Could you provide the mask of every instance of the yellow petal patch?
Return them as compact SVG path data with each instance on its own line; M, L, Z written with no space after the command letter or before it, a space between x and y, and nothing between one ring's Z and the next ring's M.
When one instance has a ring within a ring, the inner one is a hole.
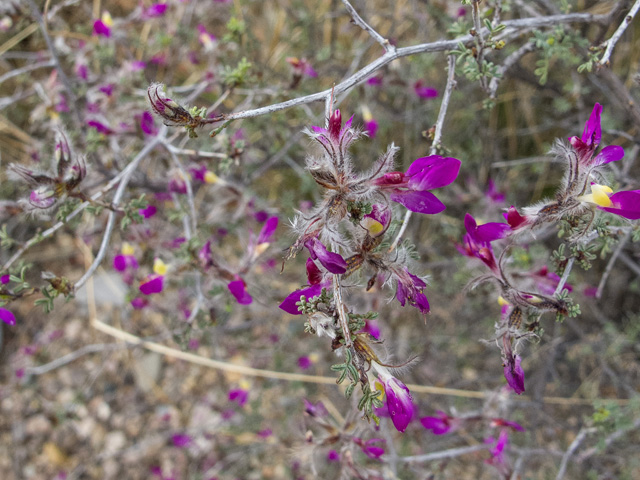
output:
M605 185L596 184L592 184L591 187L592 192L593 202L602 207L609 207L613 204L609 198L609 194L613 194L613 190L609 187Z
M124 242L121 249L121 253L124 255L129 256L135 255L134 254L135 251L133 246L125 242L125 244Z
M509 305L511 304L507 301L501 296L499 296L498 299L498 303L500 306L504 306Z
M113 20L110 14L111 13L104 11L101 17L102 22L107 26L110 27L113 25Z
M363 106L362 109L363 118L365 122L368 122L372 120L372 115L368 107L367 106Z
M242 379L239 383L239 388L243 390L249 390L251 385L249 381L245 379Z
M218 176L214 173L208 170L205 174L204 179L207 184L214 184L218 182L219 180Z
M368 231L371 236L374 237L380 234L384 230L384 225L370 217L367 217L362 220L363 225Z
M166 275L168 268L166 264L160 259L156 258L154 262L154 265L153 270L155 274L160 275Z

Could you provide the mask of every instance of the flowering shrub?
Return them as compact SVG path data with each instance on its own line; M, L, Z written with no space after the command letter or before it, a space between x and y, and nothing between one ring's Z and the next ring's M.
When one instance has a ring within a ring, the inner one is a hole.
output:
M587 435L593 446L600 436L605 448L628 432L622 420L638 428L638 408L632 403L637 362L640 181L636 169L640 125L637 79L609 59L629 63L632 40L626 31L640 3L615 2L599 11L574 2L232 2L171 0L130 5L99 1L92 10L65 8L75 2L42 6L32 0L0 7L0 30L11 39L0 42L0 146L2 155L0 314L2 332L11 332L1 399L24 395L21 401L7 401L8 409L32 405L38 378L91 354L111 352L104 366L122 374L105 386L120 401L135 381L143 396L154 392L155 402L181 391L180 407L169 414L156 404L138 410L155 412L138 429L119 418L102 450L96 475L157 478L416 478L447 470L446 477L474 478L533 476L555 469L560 479ZM75 330L105 333L121 341L94 343L52 356L61 337L74 331L66 314L87 298L90 321ZM144 474L107 463L147 428L157 433L169 454L150 453L139 462ZM83 474L59 435L38 447L57 469L40 474L54 479ZM632 463L591 462L596 447L585 447L572 467L583 477L590 467L610 476L634 476ZM137 359L141 349L217 371L212 376L172 362L173 381L185 382L165 390L153 358ZM573 432L585 419L574 412L570 422L559 409L545 414L521 399L595 407L584 430ZM260 449L260 460L235 466L237 449L250 443ZM136 348L127 358L134 364L114 368L115 349ZM60 425L76 421L69 409L53 409ZM423 392L468 399L469 404L425 398ZM88 439L94 424L73 423L73 431ZM466 467L428 462L455 457ZM74 384L72 397L94 408ZM106 422L112 414L97 407L96 418ZM63 335L44 334L50 320Z

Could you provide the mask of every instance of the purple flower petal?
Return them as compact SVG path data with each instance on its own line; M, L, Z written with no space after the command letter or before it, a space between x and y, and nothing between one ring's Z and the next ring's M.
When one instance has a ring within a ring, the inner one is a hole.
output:
M621 146L611 145L602 149L599 154L595 157L591 163L592 166L595 167L606 164L611 162L621 160L624 156L624 150Z
M228 394L228 399L233 402L237 403L238 406L242 407L247 403L249 391L242 389L231 389Z
M415 409L410 392L406 386L400 381L392 376L385 386L385 392L387 396L387 403L389 412L393 423L396 429L401 432L405 431L412 418Z
M437 412L438 416L436 417L424 417L420 419L420 421L424 428L428 430L432 430L433 434L437 435L441 435L449 433L452 430L453 426L450 421L451 420L449 416L443 412L439 411Z
M293 292L285 298L285 299L279 306L279 308L293 315L299 315L298 307L295 303L300 301L300 298L304 295L307 300L309 300L317 296L321 293L323 287L326 288L326 284L317 284Z
M258 244L271 242L274 233L277 228L279 220L277 216L273 216L268 218L259 235L258 240Z
M4 308L0 308L0 320L1 320L8 325L12 326L15 325L16 321L15 315L10 311Z
M506 361L504 367L504 375L509 386L519 395L525 391L524 382L524 372L521 366L521 356L516 355Z
M331 273L336 274L342 274L347 271L348 265L342 256L336 253L329 252L323 244L316 238L310 238L305 242L305 246L309 249L310 255L313 260L318 259L323 266Z
M581 139L586 145L595 149L600 142L601 138L601 113L603 109L602 105L596 103L588 120L585 125Z
M450 184L457 178L461 164L460 160L450 157L444 158L438 155L434 155L426 157L418 158L411 164L405 175L412 178L409 179L409 187L413 190L429 190L445 186Z
M100 19L94 21L93 27L93 31L94 35L102 36L106 37L110 37L110 28Z
M147 295L155 294L162 292L163 288L164 276L160 275L149 276L145 282L140 285L139 290L142 294Z
M175 447L181 448L185 448L191 445L192 441L191 437L189 435L183 434L176 434L172 436L172 441Z
M608 212L613 213L628 219L635 220L640 219L640 190L636 190L632 191L621 191L614 194L609 197L613 205L612 207L597 207L600 209Z
M152 205L148 205L147 207L143 209L139 209L138 213L144 217L146 219L147 219L153 216L157 213L157 209L156 207Z
M246 290L246 286L242 280L234 280L228 284L228 289L236 299L238 303L243 305L247 305L252 303L252 298L250 294Z
M113 262L113 268L116 270L121 272L126 270L127 264L126 260L125 255L118 255L114 257Z
M308 258L306 262L306 269L308 281L308 285L315 285L319 284L322 280L322 273L315 263L311 258Z
M408 209L416 213L429 214L436 214L444 211L446 207L435 195L428 191L406 191L396 190L390 195L390 199L395 202L402 204Z

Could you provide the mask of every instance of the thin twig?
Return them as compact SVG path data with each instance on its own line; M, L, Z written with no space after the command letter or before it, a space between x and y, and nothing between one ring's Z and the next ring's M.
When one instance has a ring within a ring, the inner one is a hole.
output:
M43 62L27 65L23 67L11 70L0 77L0 84L9 79L16 76L35 70L42 68L52 67L57 64L52 60L48 60Z
M600 281L595 295L597 299L601 299L602 292L615 263L623 249L626 245L631 235L631 231L628 231L626 235L620 240L618 245L616 249L613 253L607 265Z
M489 84L489 93L491 98L496 98L496 93L500 82L504 77L505 73L517 63L522 57L536 48L534 43L530 42L527 42L518 49L505 58L504 62L502 64L498 69L498 75L492 78Z
M598 430L593 427L591 428L584 428L580 430L580 431L565 453L561 461L560 467L556 476L556 480L561 480L564 476L570 458L584 440L588 434L596 432Z
M621 252L619 256L622 261L638 276L640 276L640 266L630 257L625 253Z
M431 156L435 154L440 146L442 135L444 122L449 105L452 92L456 85L455 76L455 57L449 54L448 61L448 73L447 82L435 127L434 137L430 151ZM412 211L407 210L401 226L397 235L393 242L389 247L388 252L393 252L397 247L408 225L412 215Z
M342 0L342 2L351 16L354 24L358 26L364 30L378 43L383 47L385 51L391 51L396 50L394 46L374 29L363 20L348 0Z
M35 18L39 26L46 43L59 76L69 97L70 103L78 125L81 125L82 119L78 109L78 100L72 87L71 82L62 68L56 49L49 35L43 18L38 7L33 0L27 0L33 15Z
M35 376L44 374L75 361L76 360L88 354L120 349L127 348L127 344L100 343L102 344L94 344L86 345L75 351L65 355L50 362L36 367L31 367L25 368L25 374L28 375L36 375Z
M156 144L162 141L167 129L164 125L157 136L150 142L141 151L123 171L126 172L122 177L111 203L114 207L117 207L123 195L131 177L142 159L154 148ZM108 247L115 223L116 218L115 213L111 210L108 217L107 223L100 248L92 264L82 277L75 283L74 288L76 290L84 285L88 279L92 276L104 258Z
M422 462L420 463L449 458L453 458L471 453L489 449L491 445L484 444L475 445L455 448L427 454L399 457L399 460L406 463L410 462L415 463Z
M618 430L617 430L605 438L604 441L605 448L610 446L613 442L617 440L629 432L633 431L637 431L638 428L640 428L640 419L636 419L634 423ZM577 457L576 462L581 463L588 458L597 453L602 451L602 448L598 447L592 447L586 450Z
M466 45L473 43L476 38L472 35L468 34L452 40L444 40L395 49L395 51L389 51L334 87L334 95L336 96L350 89L354 86L364 81L378 70L395 60L403 57L423 53L431 53L452 50L458 47L459 43ZM501 23L507 27L503 38L520 34L522 29L529 29L568 23L602 23L609 20L608 14L596 15L588 13L574 13L538 18L529 18L505 21ZM331 88L324 91L259 108L222 115L216 119L217 121L250 118L272 113L297 106L324 100L331 94Z
M557 296L563 289L567 281L573 266L576 257L571 257L568 261L566 265L562 276L554 292L554 296Z
M633 19L640 9L640 0L636 0L636 1L617 29L608 41L607 43L607 47L603 56L598 63L599 67L610 65L610 58L616 45Z

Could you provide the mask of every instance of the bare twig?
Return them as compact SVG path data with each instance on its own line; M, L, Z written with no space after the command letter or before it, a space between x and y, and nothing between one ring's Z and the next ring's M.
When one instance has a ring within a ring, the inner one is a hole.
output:
M448 56L448 73L447 82L441 105L435 127L435 131L430 153L432 155L436 154L439 147L440 147L444 122L449 105L452 92L456 85L455 76L455 58L452 54ZM405 232L412 215L411 211L407 210L403 222L397 235L390 247L387 252L391 252L395 250Z
M57 54L57 51L49 35L43 18L38 7L33 0L27 0L31 10L32 14L39 26L52 58L59 76L69 97L71 107L73 111L78 125L80 125L82 121L78 108L78 100L73 89L70 81L63 69Z
M396 50L394 46L374 29L363 20L348 0L342 0L342 2L351 16L354 24L355 24L364 30L378 43L383 47L385 51L391 51Z
M626 254L626 253L622 252L619 255L620 259L637 275L640 276L640 266L630 257Z
M158 143L162 141L167 129L164 125L156 137L147 144L123 171L126 172L122 177L111 203L114 207L118 206L133 173L139 164L154 147ZM75 283L74 288L76 290L84 285L88 279L92 276L104 258L108 247L115 223L116 215L112 210L108 217L107 223L100 248L92 264L82 277Z
M582 428L563 456L558 472L556 476L556 480L560 480L564 477L569 460L575 451L577 450L588 434L594 433L598 429L591 427L593 428Z
M16 76L35 70L42 68L52 67L57 64L52 60L48 60L42 62L26 65L23 67L11 70L0 77L0 84L9 79Z
M602 292L615 263L623 249L626 245L631 235L631 231L628 231L626 235L620 240L618 245L616 249L613 253L606 267L598 286L596 293L596 298L599 299L601 298Z
M100 344L94 344L86 345L75 351L65 355L50 362L36 367L31 367L25 368L25 375L40 375L44 374L68 364L88 354L120 349L127 348L127 344L102 343Z
M568 261L566 265L562 276L554 292L554 296L558 295L563 289L567 281L572 269L576 257L571 257Z
M490 445L484 444L477 445L473 445L464 447L460 447L427 454L399 457L399 460L406 463L412 462L410 463L426 462L449 458L453 458L471 453L489 449Z
M599 67L610 65L610 58L617 43L624 33L626 29L640 9L640 0L636 0L636 1L615 32L607 42L607 47L603 56L598 63Z
M634 423L625 427L615 431L604 439L604 443L605 447L609 447L612 443L628 433L632 431L637 431L638 428L640 428L640 419L636 419ZM597 453L603 450L599 447L591 447L580 454L576 459L577 463L581 463L590 457Z
M509 55L498 69L498 73L499 75L492 78L489 84L489 93L491 98L495 98L499 83L502 78L504 78L505 73L519 61L522 57L536 48L532 42L527 42L518 49Z
M475 41L475 37L469 34L454 39L422 44L390 50L380 57L334 87L334 95L336 96L348 90L365 80L378 70L395 60L403 57L423 53L431 53L451 50L457 48L459 44L469 45ZM608 21L608 15L595 15L588 13L574 13L544 17L529 18L506 21L502 23L507 27L503 32L502 38L506 38L520 34L522 29L529 29L568 23L602 23ZM236 112L217 117L215 121L231 120L256 117L301 105L325 100L331 93L331 88L324 91L256 109Z

